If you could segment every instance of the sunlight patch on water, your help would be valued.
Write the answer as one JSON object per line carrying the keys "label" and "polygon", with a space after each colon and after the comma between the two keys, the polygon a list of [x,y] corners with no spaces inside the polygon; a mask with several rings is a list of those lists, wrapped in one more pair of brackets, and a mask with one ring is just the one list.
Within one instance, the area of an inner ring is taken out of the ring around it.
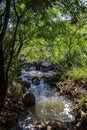
{"label": "sunlight patch on water", "polygon": [[35,108],[35,114],[38,120],[39,119],[46,119],[44,118],[49,119],[54,119],[59,120],[63,122],[69,121],[67,122],[74,120],[74,118],[70,113],[71,109],[72,110],[71,108],[72,106],[70,101],[64,99],[56,94],[52,95],[54,96],[47,96],[49,97],[44,96],[40,96],[37,100]]}

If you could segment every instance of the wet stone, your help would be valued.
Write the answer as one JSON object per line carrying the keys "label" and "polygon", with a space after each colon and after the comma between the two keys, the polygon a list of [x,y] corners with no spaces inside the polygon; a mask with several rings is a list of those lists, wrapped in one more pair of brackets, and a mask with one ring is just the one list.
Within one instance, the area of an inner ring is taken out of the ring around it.
{"label": "wet stone", "polygon": [[34,94],[30,93],[29,93],[25,95],[24,94],[23,100],[24,106],[29,107],[36,105],[35,104],[35,98]]}
{"label": "wet stone", "polygon": [[39,85],[40,83],[40,81],[38,77],[33,77],[32,79],[32,83],[35,85]]}

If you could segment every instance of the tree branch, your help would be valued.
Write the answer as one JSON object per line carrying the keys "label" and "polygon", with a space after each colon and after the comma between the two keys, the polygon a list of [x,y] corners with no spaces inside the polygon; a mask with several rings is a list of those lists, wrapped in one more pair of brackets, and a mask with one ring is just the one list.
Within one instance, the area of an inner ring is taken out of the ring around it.
{"label": "tree branch", "polygon": [[5,15],[3,25],[2,30],[0,34],[0,43],[1,45],[4,38],[6,31],[9,19],[10,9],[10,0],[7,0],[6,3]]}
{"label": "tree branch", "polygon": [[15,13],[17,18],[21,18],[24,14],[25,13],[27,8],[25,7],[20,16],[19,17],[18,13],[16,9],[15,0],[13,0],[13,5]]}
{"label": "tree branch", "polygon": [[20,18],[18,18],[17,21],[14,33],[12,44],[12,49],[11,50],[10,57],[6,70],[6,76],[8,73],[9,69],[12,62],[12,60],[14,53],[14,48],[16,39],[17,29],[19,24]]}

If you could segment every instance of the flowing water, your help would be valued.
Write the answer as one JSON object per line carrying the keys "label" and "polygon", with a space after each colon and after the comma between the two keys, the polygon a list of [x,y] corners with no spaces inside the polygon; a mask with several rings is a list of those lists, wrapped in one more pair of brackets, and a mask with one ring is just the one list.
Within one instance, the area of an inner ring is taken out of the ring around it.
{"label": "flowing water", "polygon": [[[26,72],[24,76],[24,74],[20,77],[24,80],[26,80],[30,82],[31,87],[26,91],[26,94],[30,92],[33,93],[36,99],[36,103],[34,109],[33,107],[33,111],[31,108],[32,114],[33,112],[34,118],[35,120],[50,119],[54,119],[64,122],[69,122],[74,120],[75,119],[73,115],[69,113],[72,111],[72,102],[66,99],[61,96],[59,96],[56,90],[52,90],[49,85],[45,84],[43,79],[40,80],[40,84],[38,85],[33,84],[31,80],[29,80],[28,76],[32,74],[32,75],[35,73],[28,72],[26,75]],[[25,122],[30,120],[32,120],[32,116],[28,115],[27,115],[25,119],[23,120],[20,119],[18,123],[20,127],[26,128]],[[39,72],[38,76],[40,74]],[[27,79],[28,77],[28,80]]]}

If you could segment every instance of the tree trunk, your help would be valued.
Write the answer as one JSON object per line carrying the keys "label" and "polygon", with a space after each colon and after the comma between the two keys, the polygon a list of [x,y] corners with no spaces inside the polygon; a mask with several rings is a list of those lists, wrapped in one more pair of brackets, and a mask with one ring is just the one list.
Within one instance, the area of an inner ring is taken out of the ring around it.
{"label": "tree trunk", "polygon": [[[8,23],[9,19],[10,9],[11,0],[6,0],[6,6],[5,10],[2,11],[6,13],[5,14],[3,17],[4,17],[3,20],[2,29],[0,31],[1,31],[0,34],[0,113],[3,107],[6,95],[7,91],[8,81],[8,76],[9,75],[5,74],[5,72],[4,68],[5,70],[4,63],[5,62],[4,59],[3,44],[4,43],[2,43],[5,36]],[[2,2],[1,0],[0,3]]]}
{"label": "tree trunk", "polygon": [[4,104],[5,98],[6,96],[8,83],[7,83],[4,71],[4,63],[3,50],[1,44],[0,47],[0,113],[2,109]]}

